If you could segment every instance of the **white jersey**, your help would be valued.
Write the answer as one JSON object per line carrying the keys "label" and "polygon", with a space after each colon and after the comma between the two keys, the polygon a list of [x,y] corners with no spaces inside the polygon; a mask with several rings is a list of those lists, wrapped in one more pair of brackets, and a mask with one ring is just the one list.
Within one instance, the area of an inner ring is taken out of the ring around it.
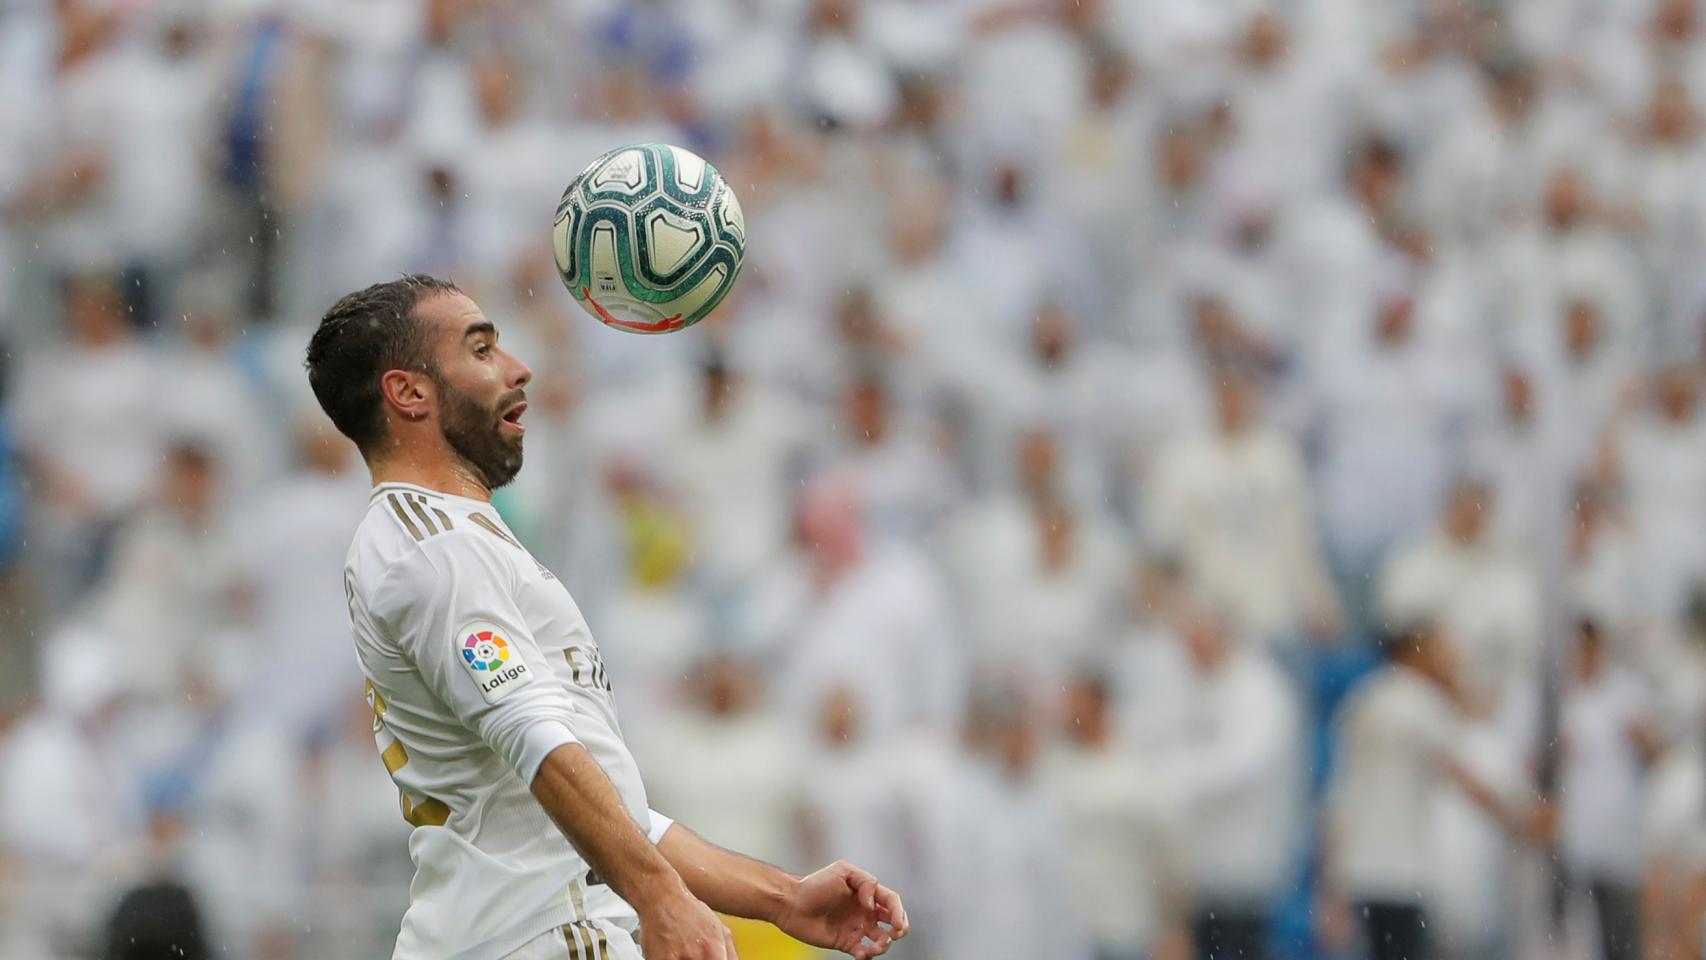
{"label": "white jersey", "polygon": [[637,921],[633,909],[597,880],[530,791],[530,783],[546,755],[562,744],[579,741],[609,777],[631,815],[656,843],[669,821],[650,812],[638,768],[622,738],[600,653],[577,606],[563,585],[524,549],[489,503],[404,484],[378,485],[346,558],[344,578],[352,629],[373,712],[376,740],[385,765],[400,791],[403,817],[414,826],[409,847],[416,870],[394,960],[486,960],[503,956],[551,928],[597,919],[632,928]]}

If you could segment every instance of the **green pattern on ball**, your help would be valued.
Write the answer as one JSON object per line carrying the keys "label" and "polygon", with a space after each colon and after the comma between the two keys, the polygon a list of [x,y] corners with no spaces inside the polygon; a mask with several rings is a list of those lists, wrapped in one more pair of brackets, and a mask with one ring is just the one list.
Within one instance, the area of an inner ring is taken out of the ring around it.
{"label": "green pattern on ball", "polygon": [[[714,167],[679,148],[649,143],[621,147],[598,158],[569,183],[557,208],[553,231],[556,260],[564,284],[588,312],[599,316],[588,296],[612,312],[647,305],[662,319],[674,321],[655,330],[626,321],[612,325],[639,332],[661,332],[693,325],[719,305],[739,275],[746,238],[738,201]],[[696,188],[680,183],[682,168],[676,151],[703,166]],[[667,231],[664,250],[656,249],[658,231]],[[683,253],[665,252],[671,245],[687,244]],[[660,270],[659,259],[670,261]]]}

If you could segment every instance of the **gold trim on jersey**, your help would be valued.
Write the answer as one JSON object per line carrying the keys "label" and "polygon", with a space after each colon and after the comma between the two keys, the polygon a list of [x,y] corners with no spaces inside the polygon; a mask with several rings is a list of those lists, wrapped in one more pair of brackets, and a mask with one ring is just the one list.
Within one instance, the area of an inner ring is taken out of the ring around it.
{"label": "gold trim on jersey", "polygon": [[409,761],[409,756],[401,740],[395,740],[382,751],[381,755],[387,774],[394,774]]}
{"label": "gold trim on jersey", "polygon": [[387,500],[395,515],[409,534],[418,542],[425,539],[422,533],[404,509],[395,493],[387,494]]}
{"label": "gold trim on jersey", "polygon": [[[426,496],[415,491],[402,490],[387,492],[385,496],[393,512],[403,526],[417,542],[453,528],[452,522],[448,514],[428,502]],[[403,509],[406,502],[408,509]]]}
{"label": "gold trim on jersey", "polygon": [[584,883],[582,877],[576,877],[571,883],[569,890],[571,905],[576,918],[580,919],[586,917],[586,910],[584,898]]}
{"label": "gold trim on jersey", "polygon": [[589,921],[577,920],[563,926],[565,937],[571,947],[570,960],[610,960],[607,933]]}
{"label": "gold trim on jersey", "polygon": [[424,800],[417,804],[413,803],[408,794],[404,791],[401,795],[401,804],[403,817],[407,822],[416,827],[433,826],[443,826],[449,819],[451,812],[443,802],[430,798]]}
{"label": "gold trim on jersey", "polygon": [[[436,799],[428,798],[416,803],[399,784],[400,806],[404,820],[414,826],[443,826],[452,813],[447,805]],[[391,734],[391,740],[381,751],[381,758],[388,775],[393,776],[410,761],[410,757],[402,741]],[[383,719],[389,708],[382,696],[369,679],[365,684],[366,697],[374,717],[373,728],[376,738],[389,733]]]}
{"label": "gold trim on jersey", "polygon": [[472,522],[486,530],[517,549],[524,549],[519,542],[492,520],[478,511],[468,513],[468,519]]}
{"label": "gold trim on jersey", "polygon": [[[429,506],[424,496],[416,492],[409,491],[402,494],[404,500],[424,526],[429,537],[439,532],[439,527],[447,531],[452,528],[451,520],[445,512],[435,507],[431,507],[431,517],[428,513]],[[436,526],[434,522],[435,516],[438,522]]]}

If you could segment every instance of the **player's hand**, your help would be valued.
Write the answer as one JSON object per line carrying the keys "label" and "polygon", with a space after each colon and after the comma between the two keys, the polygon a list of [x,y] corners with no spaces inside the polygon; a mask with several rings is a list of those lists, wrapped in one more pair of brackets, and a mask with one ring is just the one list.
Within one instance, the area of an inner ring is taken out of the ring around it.
{"label": "player's hand", "polygon": [[640,913],[640,948],[647,960],[738,960],[732,933],[709,907],[693,896],[683,887],[679,892],[649,903]]}
{"label": "player's hand", "polygon": [[802,879],[778,914],[774,924],[789,935],[810,945],[838,950],[860,960],[865,960],[885,954],[893,941],[905,936],[910,926],[899,895],[882,885],[869,873],[843,861],[836,862]]}

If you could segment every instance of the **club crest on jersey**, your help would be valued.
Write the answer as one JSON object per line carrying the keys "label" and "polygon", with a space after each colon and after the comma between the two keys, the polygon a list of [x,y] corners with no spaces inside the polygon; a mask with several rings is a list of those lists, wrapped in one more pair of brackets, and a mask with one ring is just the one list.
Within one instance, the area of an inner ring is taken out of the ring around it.
{"label": "club crest on jersey", "polygon": [[510,691],[530,681],[532,673],[510,644],[491,624],[474,624],[458,633],[461,660],[488,704],[495,703]]}

